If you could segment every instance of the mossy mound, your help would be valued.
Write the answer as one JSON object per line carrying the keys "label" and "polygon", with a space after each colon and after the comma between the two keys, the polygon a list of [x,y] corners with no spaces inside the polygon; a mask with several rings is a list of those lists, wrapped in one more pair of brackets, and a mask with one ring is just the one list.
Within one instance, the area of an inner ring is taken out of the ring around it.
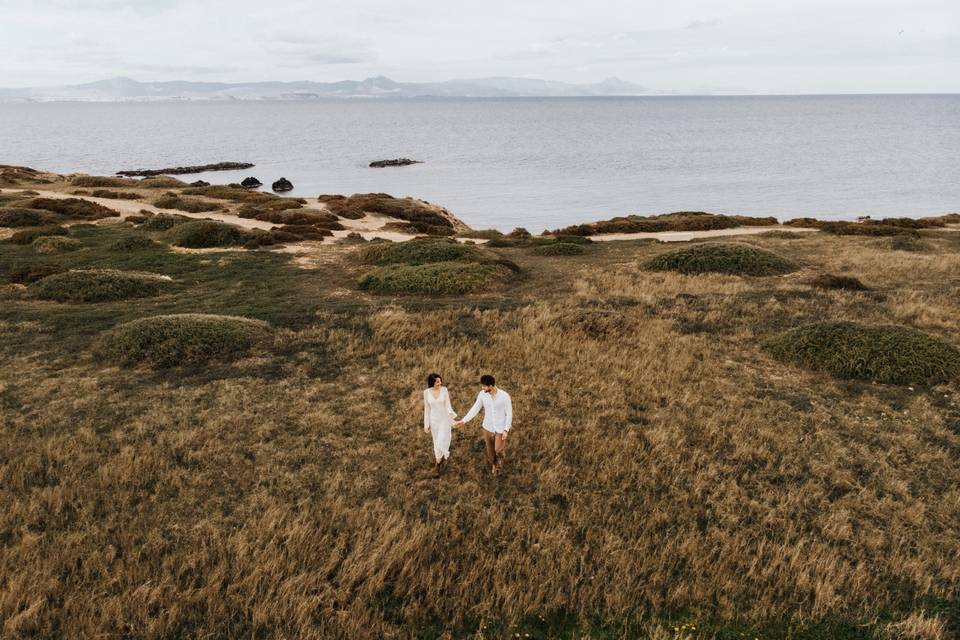
{"label": "mossy mound", "polygon": [[139,180],[128,178],[101,176],[77,175],[70,178],[70,183],[76,186],[92,188],[95,187],[134,187],[139,185]]}
{"label": "mossy mound", "polygon": [[461,261],[465,262],[480,261],[485,255],[483,251],[476,246],[459,243],[453,240],[432,238],[424,238],[394,243],[372,243],[359,250],[359,257],[364,263],[379,265],[400,264],[419,265],[449,261]]}
{"label": "mossy mound", "polygon": [[758,234],[760,236],[758,237],[775,239],[790,240],[799,239],[803,237],[803,234],[798,232],[793,231],[776,229]]}
{"label": "mossy mound", "polygon": [[226,361],[241,356],[257,345],[266,343],[272,333],[270,325],[264,322],[241,317],[198,314],[175,314],[143,318],[120,325],[106,332],[100,339],[96,348],[97,354],[107,360],[125,366],[146,365],[156,367],[169,367],[185,364],[202,364],[212,361]]}
{"label": "mossy mound", "polygon": [[457,262],[438,262],[418,265],[395,264],[378,268],[363,276],[359,281],[358,285],[361,290],[385,294],[411,294],[444,295],[474,293],[491,289],[509,277],[512,271],[505,266],[488,264]]}
{"label": "mossy mound", "polygon": [[56,236],[42,236],[36,239],[32,244],[35,252],[39,254],[51,254],[67,252],[76,250],[82,247],[82,243],[78,240],[73,238],[58,235]]}
{"label": "mossy mound", "polygon": [[788,331],[764,342],[763,348],[777,360],[828,373],[838,378],[866,380],[892,384],[934,384],[949,381],[960,375],[960,349],[937,338],[908,327],[893,325],[870,326],[849,322],[825,322],[811,324]]}
{"label": "mossy mound", "polygon": [[8,271],[5,274],[7,280],[12,283],[29,285],[51,275],[65,271],[65,267],[61,265],[57,264],[34,262],[33,261],[26,263],[21,263],[10,266]]}
{"label": "mossy mound", "polygon": [[159,243],[148,237],[140,235],[131,235],[120,238],[107,247],[112,251],[133,251],[158,247]]}
{"label": "mossy mound", "polygon": [[100,204],[77,198],[33,198],[29,203],[29,208],[45,210],[63,215],[73,219],[90,221],[113,217],[120,217],[119,213]]}
{"label": "mossy mound", "polygon": [[134,192],[125,192],[106,189],[96,189],[90,194],[94,197],[111,199],[134,200],[138,200],[142,198],[142,196]]}
{"label": "mossy mound", "polygon": [[898,235],[889,239],[888,244],[889,248],[896,251],[919,252],[927,251],[930,247],[917,237],[905,235]]}
{"label": "mossy mound", "polygon": [[585,236],[601,234],[634,233],[643,233],[673,231],[696,231],[734,228],[744,226],[768,226],[777,224],[776,218],[717,214],[705,212],[675,212],[650,216],[640,216],[634,215],[617,217],[607,220],[586,224],[575,225],[554,231],[553,235],[576,235]]}
{"label": "mossy mound", "polygon": [[27,208],[12,207],[0,209],[0,227],[8,228],[33,227],[46,225],[58,222],[62,217],[47,211]]}
{"label": "mossy mound", "polygon": [[145,178],[137,181],[137,186],[143,188],[154,188],[158,189],[163,188],[180,188],[189,186],[186,183],[176,178],[170,176],[160,175]]}
{"label": "mossy mound", "polygon": [[793,262],[775,253],[746,244],[728,243],[706,243],[697,244],[667,252],[654,257],[645,263],[646,269],[656,271],[672,271],[685,274],[716,273],[750,276],[764,276],[779,275],[795,271],[798,267]]}
{"label": "mossy mound", "polygon": [[358,219],[369,213],[378,214],[396,219],[404,222],[392,226],[401,232],[439,236],[449,236],[454,234],[457,230],[449,213],[434,207],[423,201],[410,198],[398,198],[382,193],[368,193],[366,194],[355,194],[349,197],[321,195],[318,199],[325,204],[329,211],[340,217],[351,219]]}
{"label": "mossy mound", "polygon": [[48,225],[40,227],[34,227],[23,229],[15,233],[10,237],[10,241],[15,244],[26,245],[32,244],[38,238],[48,236],[64,236],[68,235],[68,231],[65,227],[57,225]]}
{"label": "mossy mound", "polygon": [[542,256],[570,256],[583,254],[585,250],[582,245],[564,242],[555,243],[537,246],[533,249],[533,253]]}
{"label": "mossy mound", "polygon": [[870,289],[857,278],[850,276],[841,276],[830,274],[822,274],[810,281],[810,285],[817,288],[836,290],[859,291],[866,291]]}
{"label": "mossy mound", "polygon": [[173,245],[186,248],[204,248],[242,246],[250,239],[250,234],[242,228],[221,222],[209,220],[196,220],[176,225],[167,232],[167,236]]}
{"label": "mossy mound", "polygon": [[191,222],[193,218],[176,214],[158,214],[148,218],[141,224],[140,228],[146,231],[166,231],[178,225]]}
{"label": "mossy mound", "polygon": [[170,283],[170,279],[164,276],[148,273],[130,272],[108,269],[97,269],[93,270],[73,270],[55,274],[41,279],[32,286],[33,295],[40,299],[61,302],[103,302],[156,296]]}
{"label": "mossy mound", "polygon": [[154,206],[164,209],[173,209],[193,213],[199,213],[217,211],[223,210],[222,205],[196,198],[183,197],[173,193],[168,193],[163,196],[154,202]]}

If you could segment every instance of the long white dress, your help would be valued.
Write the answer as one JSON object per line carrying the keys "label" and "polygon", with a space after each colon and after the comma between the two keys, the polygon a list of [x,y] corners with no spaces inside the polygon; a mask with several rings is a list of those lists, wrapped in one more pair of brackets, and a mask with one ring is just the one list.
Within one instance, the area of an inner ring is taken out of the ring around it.
{"label": "long white dress", "polygon": [[452,408],[447,387],[441,387],[440,397],[435,397],[431,389],[425,389],[424,394],[424,428],[430,430],[433,442],[435,458],[439,460],[448,457],[452,435],[452,424],[456,414]]}

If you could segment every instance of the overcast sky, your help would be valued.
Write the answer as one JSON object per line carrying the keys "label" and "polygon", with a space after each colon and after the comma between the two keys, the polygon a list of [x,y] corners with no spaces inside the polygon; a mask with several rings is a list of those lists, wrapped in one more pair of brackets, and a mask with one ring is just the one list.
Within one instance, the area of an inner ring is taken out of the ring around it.
{"label": "overcast sky", "polygon": [[493,76],[517,76],[590,83],[612,75],[655,89],[691,91],[731,88],[760,93],[960,92],[960,0],[741,0],[725,3],[703,0],[486,0],[468,3],[451,0],[342,0],[335,2],[308,0],[140,0],[0,0],[0,87],[82,83],[122,75],[141,80],[247,81],[252,80],[342,80],[383,74],[399,81],[425,81]]}

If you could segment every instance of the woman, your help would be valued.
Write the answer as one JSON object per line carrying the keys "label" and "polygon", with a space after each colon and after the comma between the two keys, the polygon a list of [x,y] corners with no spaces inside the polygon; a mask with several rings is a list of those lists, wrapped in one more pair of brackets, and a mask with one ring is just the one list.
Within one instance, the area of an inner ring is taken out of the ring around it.
{"label": "woman", "polygon": [[435,476],[440,477],[445,468],[448,457],[451,440],[453,420],[458,416],[452,408],[448,390],[443,385],[441,375],[432,372],[427,379],[427,387],[424,392],[424,431],[432,435],[435,460]]}

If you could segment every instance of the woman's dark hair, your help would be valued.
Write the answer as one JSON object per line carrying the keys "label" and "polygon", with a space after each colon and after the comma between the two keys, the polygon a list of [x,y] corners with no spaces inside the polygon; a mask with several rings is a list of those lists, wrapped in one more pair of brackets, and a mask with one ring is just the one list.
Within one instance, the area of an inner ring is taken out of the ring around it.
{"label": "woman's dark hair", "polygon": [[432,388],[438,378],[442,380],[442,376],[436,373],[430,373],[427,378],[427,388]]}
{"label": "woman's dark hair", "polygon": [[490,386],[495,386],[496,382],[494,376],[487,374],[481,376],[480,380],[480,384]]}

